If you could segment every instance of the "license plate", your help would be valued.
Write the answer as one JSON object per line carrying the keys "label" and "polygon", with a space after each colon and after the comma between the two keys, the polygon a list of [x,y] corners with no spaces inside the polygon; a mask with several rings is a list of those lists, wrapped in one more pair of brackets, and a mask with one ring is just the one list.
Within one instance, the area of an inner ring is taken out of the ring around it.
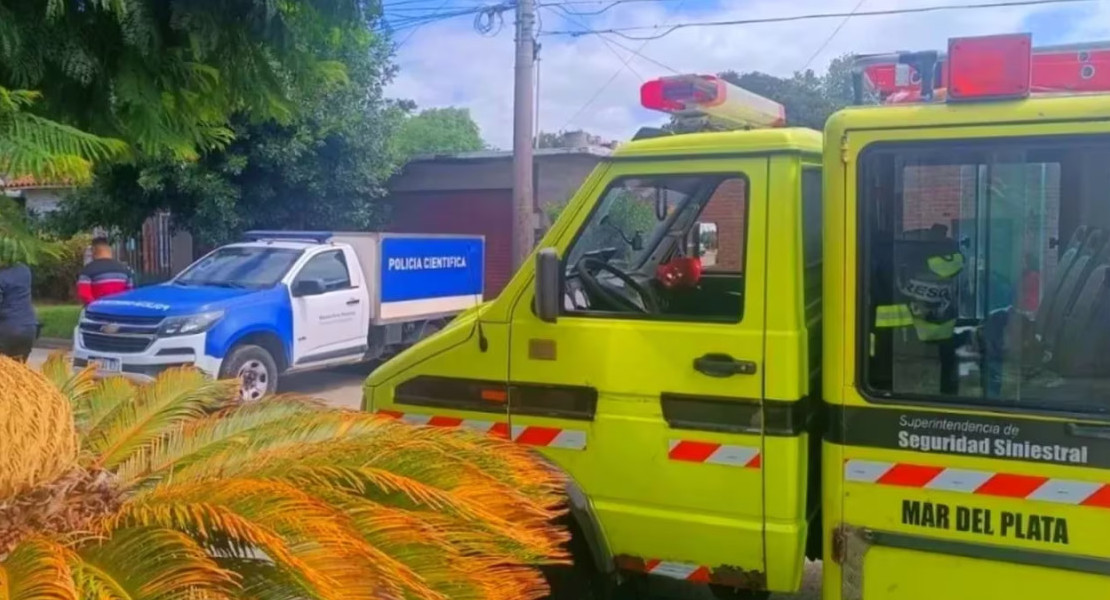
{"label": "license plate", "polygon": [[88,365],[96,367],[99,372],[121,372],[121,360],[117,358],[97,357],[90,357],[88,361]]}

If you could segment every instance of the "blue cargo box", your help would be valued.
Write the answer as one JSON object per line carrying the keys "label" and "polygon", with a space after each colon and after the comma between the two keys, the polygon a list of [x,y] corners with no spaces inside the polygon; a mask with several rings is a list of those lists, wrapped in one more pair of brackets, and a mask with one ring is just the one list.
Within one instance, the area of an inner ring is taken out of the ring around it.
{"label": "blue cargo box", "polygon": [[330,241],[351,244],[362,263],[365,281],[371,282],[371,323],[382,324],[428,319],[456,314],[482,302],[484,286],[484,238],[479,236],[370,233],[335,233]]}

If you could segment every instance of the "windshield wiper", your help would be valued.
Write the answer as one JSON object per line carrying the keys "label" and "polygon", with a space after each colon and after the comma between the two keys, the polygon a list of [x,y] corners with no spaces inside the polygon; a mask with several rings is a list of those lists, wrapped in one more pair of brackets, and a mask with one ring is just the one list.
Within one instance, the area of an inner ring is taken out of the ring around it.
{"label": "windshield wiper", "polygon": [[205,280],[185,283],[183,285],[191,286],[214,287],[236,289],[247,289],[250,287],[243,284],[225,281]]}

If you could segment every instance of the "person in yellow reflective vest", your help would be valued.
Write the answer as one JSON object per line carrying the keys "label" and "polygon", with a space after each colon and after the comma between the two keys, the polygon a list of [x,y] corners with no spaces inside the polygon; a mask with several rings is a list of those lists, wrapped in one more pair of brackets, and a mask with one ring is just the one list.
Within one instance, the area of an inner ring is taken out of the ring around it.
{"label": "person in yellow reflective vest", "polygon": [[900,303],[876,306],[875,328],[886,329],[913,327],[918,340],[938,346],[940,369],[940,393],[957,395],[959,376],[955,332],[958,310],[956,299],[957,293],[957,279],[964,267],[964,256],[959,253],[955,242],[946,236],[947,227],[936,225],[929,229],[903,232],[896,243],[896,255],[894,259],[894,276]]}

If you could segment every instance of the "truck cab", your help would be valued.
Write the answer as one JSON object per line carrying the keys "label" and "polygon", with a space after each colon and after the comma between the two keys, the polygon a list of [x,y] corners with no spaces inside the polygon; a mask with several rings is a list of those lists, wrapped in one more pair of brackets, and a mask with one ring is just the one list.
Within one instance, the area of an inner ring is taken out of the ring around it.
{"label": "truck cab", "polygon": [[[1067,80],[1088,86],[1110,56],[1065,49],[1031,52],[1027,37],[954,41],[949,52],[872,57],[860,62],[860,82],[868,78],[891,105],[850,108],[830,118],[825,133],[783,127],[654,137],[624,144],[589,177],[503,293],[379,368],[367,380],[363,408],[418,425],[465,428],[532,446],[568,476],[573,554],[595,574],[635,585],[668,579],[733,598],[799,590],[807,558],[824,560],[823,599],[1042,598],[1066,589],[1071,598],[1110,596],[1110,551],[1101,534],[1110,526],[1110,395],[1109,332],[1110,214],[1105,201],[1110,115],[1107,95],[1038,94]],[[764,125],[781,122],[769,105],[708,76],[672,78],[644,95],[671,113],[697,107]],[[580,597],[552,578],[555,598]]]}
{"label": "truck cab", "polygon": [[442,328],[451,316],[478,303],[481,299],[483,240],[475,237],[421,236],[368,233],[300,232],[250,232],[246,241],[217,248],[165,284],[141,288],[94,302],[82,313],[74,339],[74,366],[96,364],[102,372],[117,372],[136,377],[152,377],[169,368],[190,365],[213,377],[241,379],[240,397],[253,402],[275,392],[280,375],[380,359]]}
{"label": "truck cab", "polygon": [[[809,361],[820,349],[821,135],[813,130],[781,128],[661,137],[627,143],[591,175],[540,244],[539,268],[553,278],[545,288],[534,263],[523,267],[497,299],[457,319],[448,330],[381,366],[367,382],[366,408],[417,423],[453,423],[500,434],[540,449],[567,473],[581,494],[581,526],[599,533],[594,542],[598,567],[609,573],[618,567],[725,585],[788,590],[798,584],[817,506],[807,481],[812,444],[810,410],[818,370]],[[536,295],[546,295],[551,314],[537,310]]]}

